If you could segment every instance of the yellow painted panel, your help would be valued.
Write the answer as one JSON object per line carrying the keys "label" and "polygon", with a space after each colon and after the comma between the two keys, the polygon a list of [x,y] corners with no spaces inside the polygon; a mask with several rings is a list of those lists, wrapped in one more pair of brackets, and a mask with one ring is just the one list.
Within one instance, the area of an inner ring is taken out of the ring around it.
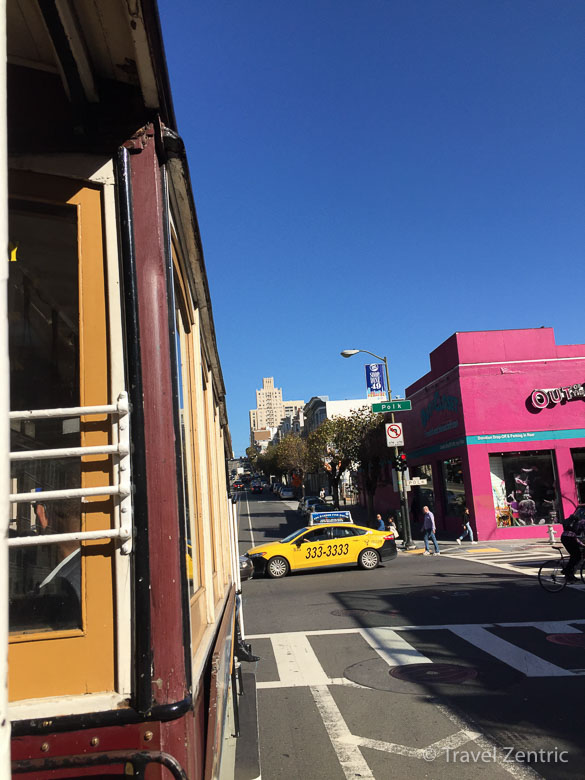
{"label": "yellow painted panel", "polygon": [[[113,569],[113,542],[96,541],[83,544],[82,561],[82,631],[52,633],[47,632],[15,637],[9,648],[9,694],[12,701],[23,699],[90,693],[113,690],[115,669]],[[10,194],[62,204],[67,203],[78,207],[78,221],[80,321],[79,325],[81,405],[108,403],[108,354],[101,190],[91,187],[80,187],[79,183],[56,177],[18,174],[11,178]],[[112,502],[97,497],[83,504],[82,531],[110,528],[112,524]],[[106,456],[93,456],[82,459],[82,486],[109,485],[111,478],[109,462]],[[81,419],[82,442],[86,445],[109,443],[109,422],[104,416]]]}

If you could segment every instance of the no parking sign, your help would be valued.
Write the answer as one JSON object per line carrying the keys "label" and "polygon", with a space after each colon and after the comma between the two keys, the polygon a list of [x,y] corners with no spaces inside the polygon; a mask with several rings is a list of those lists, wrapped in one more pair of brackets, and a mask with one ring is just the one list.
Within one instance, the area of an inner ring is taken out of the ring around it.
{"label": "no parking sign", "polygon": [[404,446],[403,428],[401,423],[387,423],[385,426],[387,446],[391,447],[398,446]]}

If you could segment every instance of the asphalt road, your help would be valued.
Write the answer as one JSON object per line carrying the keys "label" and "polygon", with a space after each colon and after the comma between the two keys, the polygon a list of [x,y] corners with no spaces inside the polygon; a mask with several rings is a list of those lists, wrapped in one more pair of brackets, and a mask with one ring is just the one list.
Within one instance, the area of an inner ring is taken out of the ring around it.
{"label": "asphalt road", "polygon": [[[462,557],[402,554],[374,571],[346,569],[298,573],[281,580],[257,579],[242,584],[246,637],[261,660],[257,665],[261,776],[266,780],[369,778],[449,779],[492,778],[583,778],[584,772],[585,615],[583,589],[568,588],[559,594],[544,593],[535,577],[490,566]],[[281,502],[268,492],[259,497],[243,492],[238,503],[241,553],[254,544],[281,538],[302,524],[294,502]]]}

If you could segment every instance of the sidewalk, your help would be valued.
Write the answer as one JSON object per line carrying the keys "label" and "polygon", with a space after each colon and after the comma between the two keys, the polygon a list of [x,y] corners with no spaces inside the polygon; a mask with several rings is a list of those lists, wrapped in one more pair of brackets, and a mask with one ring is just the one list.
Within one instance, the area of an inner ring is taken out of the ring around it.
{"label": "sidewalk", "polygon": [[[547,548],[551,548],[548,533],[548,526],[542,526],[542,537],[530,539],[490,540],[476,540],[478,544],[472,546],[470,542],[464,541],[460,547],[456,542],[456,533],[444,533],[440,531],[436,534],[438,544],[441,551],[445,548],[449,548],[449,553],[457,553],[457,551],[475,550],[481,547],[484,552],[488,548],[492,551],[512,552],[536,548],[543,545]],[[340,509],[347,509],[351,511],[353,522],[358,525],[369,527],[367,508],[357,504],[345,506],[341,505]],[[411,527],[413,534],[413,541],[416,546],[414,550],[404,551],[412,554],[416,554],[424,551],[423,535],[411,521]],[[560,544],[560,537],[556,537],[555,544]],[[400,541],[398,545],[400,550]]]}

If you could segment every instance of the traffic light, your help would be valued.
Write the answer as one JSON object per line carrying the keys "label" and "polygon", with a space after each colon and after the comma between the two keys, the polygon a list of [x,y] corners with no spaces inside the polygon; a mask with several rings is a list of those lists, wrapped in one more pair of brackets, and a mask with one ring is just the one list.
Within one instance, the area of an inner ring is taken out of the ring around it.
{"label": "traffic light", "polygon": [[407,470],[407,455],[403,452],[393,457],[392,462],[393,467],[399,472],[403,472]]}

